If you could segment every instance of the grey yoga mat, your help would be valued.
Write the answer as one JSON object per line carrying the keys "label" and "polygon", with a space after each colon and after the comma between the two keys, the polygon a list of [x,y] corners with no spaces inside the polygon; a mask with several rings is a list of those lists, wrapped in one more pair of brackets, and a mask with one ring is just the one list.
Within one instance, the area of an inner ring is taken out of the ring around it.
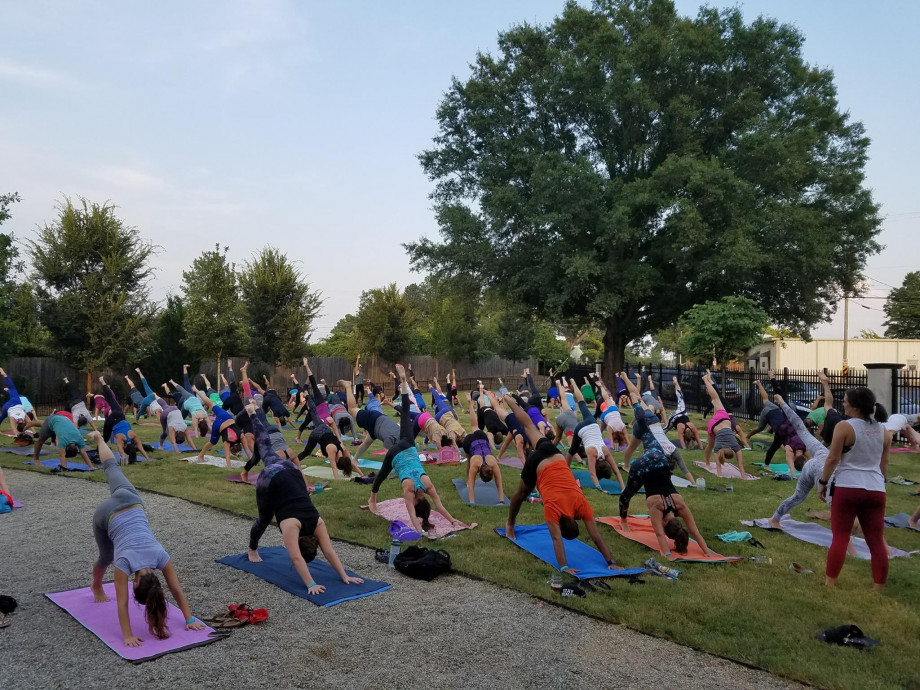
{"label": "grey yoga mat", "polygon": [[907,513],[899,513],[891,516],[885,517],[885,524],[889,527],[914,529],[909,527],[908,521],[910,517]]}
{"label": "grey yoga mat", "polygon": [[[484,482],[477,476],[474,489],[475,501],[475,505],[489,506],[506,505],[510,505],[510,501],[507,497],[503,495],[501,505],[499,502],[497,487],[494,481]],[[470,506],[468,488],[464,480],[460,478],[455,478],[452,481],[464,503]]]}
{"label": "grey yoga mat", "polygon": [[[801,522],[791,519],[786,515],[780,521],[782,531],[795,538],[808,543],[829,547],[832,540],[832,533],[830,529],[818,524]],[[868,547],[864,539],[853,537],[852,542],[858,558],[867,560],[871,558]],[[744,525],[770,529],[768,519],[756,519],[752,521],[739,521]],[[891,557],[906,557],[910,555],[905,551],[891,547]]]}

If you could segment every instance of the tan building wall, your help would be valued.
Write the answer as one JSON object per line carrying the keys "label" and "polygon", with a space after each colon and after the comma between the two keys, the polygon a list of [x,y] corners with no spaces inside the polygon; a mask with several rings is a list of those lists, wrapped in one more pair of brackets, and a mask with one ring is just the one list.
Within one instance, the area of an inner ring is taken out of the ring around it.
{"label": "tan building wall", "polygon": [[[824,368],[836,371],[841,369],[843,364],[843,339],[817,339],[807,342],[800,339],[768,340],[748,351],[745,361],[746,366],[761,370],[765,369],[816,370]],[[916,370],[920,364],[920,340],[870,339],[850,339],[848,345],[848,361],[850,369],[862,369],[866,363],[900,363]]]}

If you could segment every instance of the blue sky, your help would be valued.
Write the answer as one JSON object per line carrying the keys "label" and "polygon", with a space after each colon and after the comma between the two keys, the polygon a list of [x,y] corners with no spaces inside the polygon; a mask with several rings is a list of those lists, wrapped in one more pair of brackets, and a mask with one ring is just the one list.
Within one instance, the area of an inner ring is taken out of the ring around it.
{"label": "blue sky", "polygon": [[[182,270],[202,251],[220,242],[238,263],[267,243],[296,258],[327,300],[314,337],[323,337],[342,314],[355,310],[361,291],[394,280],[402,286],[421,277],[411,274],[400,242],[436,232],[428,197],[431,187],[415,158],[435,133],[434,111],[453,74],[463,77],[477,50],[494,50],[497,32],[521,21],[547,23],[564,6],[560,0],[471,0],[459,3],[421,1],[324,3],[277,0],[130,3],[29,0],[4,6],[0,31],[0,192],[18,190],[23,200],[4,229],[26,239],[36,226],[54,218],[54,205],[64,194],[116,202],[123,218],[160,246],[155,297],[179,290]],[[870,261],[871,295],[879,298],[909,270],[920,268],[920,204],[914,190],[920,139],[914,120],[920,107],[916,78],[918,67],[915,28],[920,22],[920,3],[813,0],[764,0],[739,3],[748,19],[763,13],[797,25],[806,35],[805,59],[835,69],[841,106],[866,125],[873,142],[867,180],[887,216],[881,240],[888,248]],[[882,330],[882,299],[867,299],[851,309],[851,335],[865,327]],[[841,337],[842,318],[814,330],[817,337]],[[680,12],[695,14],[698,2],[677,1]]]}

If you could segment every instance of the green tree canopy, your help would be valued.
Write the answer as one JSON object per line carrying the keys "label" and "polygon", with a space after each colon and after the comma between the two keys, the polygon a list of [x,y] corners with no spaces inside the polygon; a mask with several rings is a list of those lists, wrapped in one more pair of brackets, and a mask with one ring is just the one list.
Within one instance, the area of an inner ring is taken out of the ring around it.
{"label": "green tree canopy", "polygon": [[831,315],[841,294],[855,292],[866,257],[878,251],[879,211],[863,181],[869,141],[861,125],[839,109],[832,71],[807,65],[802,57],[803,35],[795,28],[764,17],[745,24],[740,9],[702,8],[695,18],[679,17],[671,0],[597,0],[591,9],[570,2],[550,26],[517,25],[499,35],[497,55],[477,54],[469,79],[454,79],[436,113],[439,129],[432,148],[419,156],[431,181],[441,242],[425,238],[406,246],[413,266],[440,275],[467,274],[501,290],[511,301],[551,319],[586,320],[603,328],[607,371],[619,368],[626,343],[670,326],[693,304],[726,295],[748,296],[763,304],[774,322],[801,332]]}
{"label": "green tree canopy", "polygon": [[892,290],[887,297],[884,307],[886,318],[884,324],[886,328],[885,334],[887,338],[920,339],[920,270],[906,274],[901,286]]}
{"label": "green tree canopy", "polygon": [[137,229],[126,225],[115,213],[115,207],[111,203],[98,204],[81,198],[77,206],[66,198],[59,206],[59,218],[38,230],[36,240],[30,243],[33,277],[40,306],[40,319],[50,333],[56,353],[63,360],[86,372],[108,366],[119,368],[134,362],[145,341],[153,317],[154,305],[149,298],[149,282],[153,274],[148,262],[153,252],[152,245],[141,237]]}
{"label": "green tree canopy", "polygon": [[[184,324],[186,311],[182,299],[176,295],[169,295],[162,309],[156,316],[152,331],[141,365],[142,371],[152,386],[177,377],[184,364],[190,364],[194,367],[198,360],[185,344],[186,336]],[[212,385],[219,386],[219,381],[212,381]]]}
{"label": "green tree canopy", "polygon": [[688,334],[681,340],[681,350],[699,364],[706,366],[714,360],[723,368],[730,361],[745,354],[748,349],[760,342],[770,322],[768,315],[757,303],[747,297],[726,297],[716,301],[709,301],[691,308],[679,321]]}
{"label": "green tree canopy", "polygon": [[355,336],[362,359],[366,359],[370,354],[376,354],[388,362],[402,361],[409,352],[409,346],[413,335],[414,315],[406,297],[394,283],[381,288],[377,288],[363,292],[360,298]]}
{"label": "green tree canopy", "polygon": [[246,312],[249,331],[249,355],[268,364],[294,364],[306,354],[306,342],[313,322],[320,312],[322,301],[320,294],[311,290],[310,286],[294,263],[278,250],[272,247],[265,247],[250,261],[245,263],[239,278],[240,295]]}
{"label": "green tree canopy", "polygon": [[227,259],[228,247],[221,248],[216,244],[215,249],[206,251],[194,260],[189,270],[183,272],[183,300],[185,305],[184,322],[185,332],[184,345],[199,359],[213,360],[220,356],[242,354],[246,348],[248,331],[244,306],[240,300],[235,265]]}
{"label": "green tree canopy", "polygon": [[[16,286],[13,277],[16,272],[22,269],[22,265],[19,259],[19,254],[11,234],[0,233],[0,362],[8,356],[17,352],[15,347],[18,334],[18,329],[16,323],[10,316],[13,305]],[[14,193],[0,195],[0,225],[11,217],[10,205],[20,200],[18,194]]]}
{"label": "green tree canopy", "polygon": [[355,337],[355,331],[357,323],[357,317],[352,314],[347,314],[338,321],[325,338],[309,346],[310,356],[333,357],[344,357],[352,362],[359,356],[359,345]]}

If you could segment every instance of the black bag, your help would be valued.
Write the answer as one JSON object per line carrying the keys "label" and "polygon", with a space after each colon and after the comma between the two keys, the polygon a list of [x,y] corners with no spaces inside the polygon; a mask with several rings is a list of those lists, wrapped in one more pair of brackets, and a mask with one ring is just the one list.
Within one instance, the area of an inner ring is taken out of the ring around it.
{"label": "black bag", "polygon": [[415,546],[410,546],[395,557],[394,565],[397,570],[410,577],[427,581],[431,581],[440,574],[449,571],[452,566],[451,559],[448,553],[443,550],[436,551]]}

